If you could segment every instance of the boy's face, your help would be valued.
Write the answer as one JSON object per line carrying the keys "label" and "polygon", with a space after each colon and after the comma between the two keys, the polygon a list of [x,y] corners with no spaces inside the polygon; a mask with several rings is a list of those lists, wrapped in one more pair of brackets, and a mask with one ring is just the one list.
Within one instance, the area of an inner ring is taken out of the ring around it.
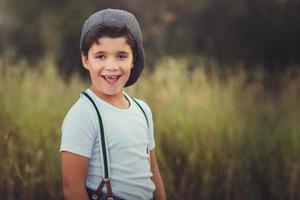
{"label": "boy's face", "polygon": [[81,54],[83,66],[89,71],[92,82],[92,86],[91,89],[98,95],[103,96],[114,96],[123,95],[123,89],[130,76],[130,72],[133,66],[133,53],[131,47],[129,46],[125,37],[112,38],[108,37],[102,37],[98,39],[98,43],[94,43],[90,48],[87,55]]}

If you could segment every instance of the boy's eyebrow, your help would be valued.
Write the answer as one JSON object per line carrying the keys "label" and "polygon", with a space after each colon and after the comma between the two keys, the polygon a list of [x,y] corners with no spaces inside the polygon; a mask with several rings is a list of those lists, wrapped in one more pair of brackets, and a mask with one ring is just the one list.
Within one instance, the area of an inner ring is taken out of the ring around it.
{"label": "boy's eyebrow", "polygon": [[94,55],[101,54],[107,54],[107,52],[103,51],[98,51],[94,53]]}
{"label": "boy's eyebrow", "polygon": [[129,52],[125,51],[118,51],[117,53],[125,54],[129,54]]}
{"label": "boy's eyebrow", "polygon": [[[108,52],[102,51],[98,51],[96,52],[92,55],[104,54],[108,54]],[[125,51],[117,51],[118,54],[127,54],[128,56],[129,52]]]}

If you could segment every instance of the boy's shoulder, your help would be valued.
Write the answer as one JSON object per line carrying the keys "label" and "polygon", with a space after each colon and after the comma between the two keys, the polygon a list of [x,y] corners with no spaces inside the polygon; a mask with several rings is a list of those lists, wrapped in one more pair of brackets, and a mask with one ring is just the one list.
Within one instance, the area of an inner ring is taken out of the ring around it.
{"label": "boy's shoulder", "polygon": [[80,95],[76,102],[71,106],[67,113],[65,118],[88,118],[89,114],[90,116],[93,111],[93,108],[90,106],[88,101],[81,95]]}
{"label": "boy's shoulder", "polygon": [[150,107],[145,101],[135,97],[131,96],[130,97],[133,101],[134,103],[139,105],[139,107],[140,105],[142,109],[148,113],[152,114],[151,113],[151,109]]}

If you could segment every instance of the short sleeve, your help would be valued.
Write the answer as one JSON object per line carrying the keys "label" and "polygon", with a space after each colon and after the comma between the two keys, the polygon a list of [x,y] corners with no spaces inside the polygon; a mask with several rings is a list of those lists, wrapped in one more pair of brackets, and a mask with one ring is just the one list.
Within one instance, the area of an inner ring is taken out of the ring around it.
{"label": "short sleeve", "polygon": [[83,156],[90,158],[92,154],[94,143],[96,136],[96,131],[89,109],[80,104],[80,102],[76,102],[67,114],[63,122],[61,130],[62,132],[61,144],[60,151],[66,151]]}

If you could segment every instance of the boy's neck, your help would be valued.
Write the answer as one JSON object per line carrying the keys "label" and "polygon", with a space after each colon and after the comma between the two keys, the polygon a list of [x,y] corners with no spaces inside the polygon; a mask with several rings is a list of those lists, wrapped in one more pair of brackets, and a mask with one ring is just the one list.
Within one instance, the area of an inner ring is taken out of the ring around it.
{"label": "boy's neck", "polygon": [[116,107],[121,109],[125,109],[129,108],[130,104],[129,100],[127,98],[124,94],[123,91],[118,94],[114,95],[106,95],[97,91],[92,87],[89,89],[94,93],[100,98],[104,101]]}

